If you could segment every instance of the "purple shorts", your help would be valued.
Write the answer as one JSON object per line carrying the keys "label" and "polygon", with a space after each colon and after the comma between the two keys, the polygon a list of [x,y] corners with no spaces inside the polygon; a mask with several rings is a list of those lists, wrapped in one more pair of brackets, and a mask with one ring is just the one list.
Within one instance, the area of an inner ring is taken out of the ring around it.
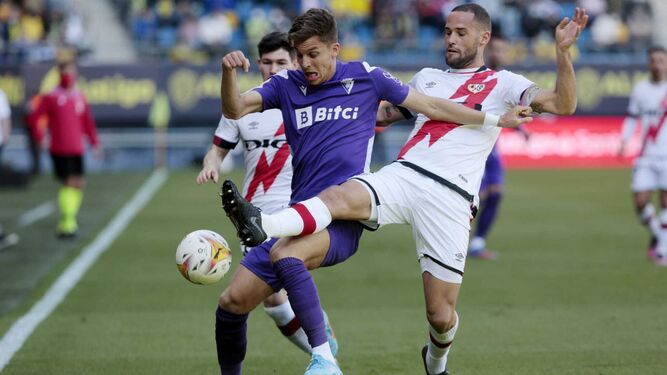
{"label": "purple shorts", "polygon": [[[363,231],[363,227],[361,223],[354,221],[333,221],[327,228],[330,238],[330,245],[324,260],[319,267],[325,267],[334,265],[343,262],[354,254],[358,248],[359,240]],[[270,251],[277,238],[273,238],[268,241],[251,249],[245,257],[241,260],[241,264],[265,282],[275,291],[282,289],[282,284],[274,272],[270,256]]]}
{"label": "purple shorts", "polygon": [[502,161],[498,152],[495,145],[488,157],[485,165],[485,169],[480,188],[480,192],[483,192],[487,190],[489,186],[494,185],[502,185],[504,182],[504,167]]}

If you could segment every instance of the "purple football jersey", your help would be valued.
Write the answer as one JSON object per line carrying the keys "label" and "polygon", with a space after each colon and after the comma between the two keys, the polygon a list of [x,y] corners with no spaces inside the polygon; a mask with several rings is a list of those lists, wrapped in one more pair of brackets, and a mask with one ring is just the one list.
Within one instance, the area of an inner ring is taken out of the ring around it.
{"label": "purple football jersey", "polygon": [[273,76],[261,86],[255,89],[262,95],[264,110],[278,108],[282,110],[287,140],[293,154],[292,203],[311,198],[329,186],[340,184],[351,177],[368,171],[376,121],[376,114],[380,100],[386,100],[394,104],[403,103],[410,88],[382,69],[373,67],[364,62],[336,63],[335,75],[327,82],[314,86],[308,84],[301,70],[293,71],[284,70]]}

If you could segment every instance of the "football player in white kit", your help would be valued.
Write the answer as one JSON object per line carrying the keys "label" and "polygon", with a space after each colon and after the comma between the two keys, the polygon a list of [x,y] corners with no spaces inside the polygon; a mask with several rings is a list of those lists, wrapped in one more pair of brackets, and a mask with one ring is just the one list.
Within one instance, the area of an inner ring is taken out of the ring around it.
{"label": "football player in white kit", "polygon": [[[667,266],[667,130],[663,129],[667,118],[667,50],[662,47],[653,47],[648,50],[648,65],[650,77],[636,85],[631,95],[628,108],[628,115],[625,120],[623,128],[621,144],[619,148],[619,155],[623,154],[626,145],[634,132],[637,122],[641,123],[641,132],[642,146],[639,157],[635,160],[631,185],[636,211],[641,221],[649,230],[651,234],[651,241],[648,252],[648,257],[658,265]],[[651,202],[652,192],[658,190],[661,209],[659,216]]]}
{"label": "football player in white kit", "polygon": [[[196,179],[197,183],[202,184],[208,181],[218,182],[220,167],[224,159],[237,143],[241,141],[244,151],[244,160],[245,174],[243,188],[244,197],[265,212],[271,213],[287,207],[290,199],[292,174],[291,153],[286,140],[281,112],[277,108],[247,115],[238,120],[232,120],[222,117],[215,132],[213,144],[204,159],[202,169]],[[297,69],[296,52],[288,42],[286,33],[272,32],[263,37],[258,45],[259,55],[258,63],[260,72],[264,80],[284,69]],[[264,300],[265,312],[273,319],[283,335],[306,353],[310,353],[311,349],[306,335],[292,310],[285,291],[281,290]],[[332,352],[336,355],[338,345],[325,312],[325,320],[328,337]],[[244,255],[249,250],[242,246]]]}
{"label": "football player in white kit", "polygon": [[[307,231],[303,228],[323,228],[333,220],[363,220],[380,224],[411,224],[416,245],[417,258],[421,268],[430,338],[422,353],[426,373],[432,375],[446,374],[447,355],[460,321],[455,309],[464,270],[471,221],[473,217],[485,161],[501,130],[498,126],[448,123],[432,120],[418,113],[415,127],[395,162],[374,173],[357,176],[339,186],[331,186],[315,197],[294,205],[300,209],[289,208],[275,213],[243,218],[258,224],[268,237],[298,236]],[[524,77],[505,71],[495,72],[484,66],[483,51],[491,36],[491,20],[485,9],[476,4],[466,4],[455,7],[447,18],[445,29],[446,62],[451,68],[445,71],[427,68],[416,74],[409,84],[424,94],[449,99],[492,114],[501,114],[511,106],[528,105],[535,111],[566,115],[574,113],[577,104],[575,78],[570,51],[588,20],[585,10],[577,8],[572,19],[564,18],[556,28],[557,81],[554,90],[541,90]],[[378,112],[378,123],[386,124],[413,116],[407,109],[384,103]]]}

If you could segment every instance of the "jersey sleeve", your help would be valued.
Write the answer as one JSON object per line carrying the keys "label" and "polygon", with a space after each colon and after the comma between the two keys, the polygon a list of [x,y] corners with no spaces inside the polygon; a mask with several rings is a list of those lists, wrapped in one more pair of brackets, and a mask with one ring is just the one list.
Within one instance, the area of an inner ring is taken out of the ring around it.
{"label": "jersey sleeve", "polygon": [[281,71],[280,73],[272,76],[261,85],[253,89],[255,91],[259,93],[262,97],[262,102],[263,110],[266,110],[276,108],[280,108],[280,84],[279,80],[283,80],[286,79],[279,75],[281,73],[286,74],[286,71]]}
{"label": "jersey sleeve", "polygon": [[228,119],[222,116],[216,129],[215,134],[213,138],[213,144],[221,148],[230,150],[235,148],[236,145],[239,141],[239,126],[238,121]]}
{"label": "jersey sleeve", "polygon": [[388,101],[394,105],[398,105],[404,102],[409,92],[409,86],[404,84],[400,80],[381,68],[371,66],[364,62],[363,64],[369,74],[378,94],[379,99]]}
{"label": "jersey sleeve", "polygon": [[507,75],[508,87],[506,97],[510,105],[522,105],[529,106],[539,90],[536,84],[523,76],[508,71],[504,71]]}

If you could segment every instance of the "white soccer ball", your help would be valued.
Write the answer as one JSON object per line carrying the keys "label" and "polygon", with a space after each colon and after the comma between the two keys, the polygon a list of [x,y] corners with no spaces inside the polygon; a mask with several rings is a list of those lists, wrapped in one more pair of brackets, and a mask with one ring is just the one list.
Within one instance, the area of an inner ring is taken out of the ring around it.
{"label": "white soccer ball", "polygon": [[209,230],[196,230],[185,236],[178,246],[176,252],[176,261],[179,272],[189,281],[196,284],[211,284],[217,282],[229,271],[232,259],[232,255],[227,242],[220,234]]}

